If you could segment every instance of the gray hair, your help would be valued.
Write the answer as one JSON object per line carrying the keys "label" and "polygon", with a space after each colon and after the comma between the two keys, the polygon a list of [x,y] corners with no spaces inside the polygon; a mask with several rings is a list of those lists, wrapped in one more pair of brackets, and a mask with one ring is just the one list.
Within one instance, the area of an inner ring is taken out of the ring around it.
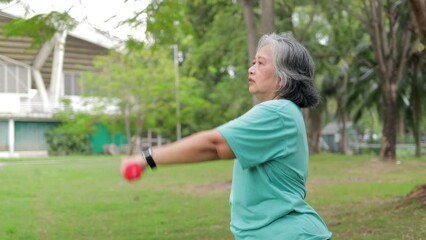
{"label": "gray hair", "polygon": [[257,51],[266,45],[270,45],[273,57],[273,61],[275,72],[275,77],[283,81],[281,88],[276,91],[277,97],[289,100],[293,102],[300,107],[303,108],[315,106],[319,103],[320,97],[319,93],[314,83],[314,75],[315,65],[313,60],[306,48],[300,43],[289,35],[287,34],[282,34],[271,33],[262,36],[258,44]]}

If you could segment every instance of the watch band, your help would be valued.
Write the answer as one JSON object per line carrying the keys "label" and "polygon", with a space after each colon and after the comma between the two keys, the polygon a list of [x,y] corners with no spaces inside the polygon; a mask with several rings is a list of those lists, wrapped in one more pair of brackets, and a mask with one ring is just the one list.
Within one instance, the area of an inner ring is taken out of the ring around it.
{"label": "watch band", "polygon": [[145,151],[144,152],[144,156],[147,162],[151,169],[155,169],[157,167],[155,162],[152,156],[152,148],[150,147]]}

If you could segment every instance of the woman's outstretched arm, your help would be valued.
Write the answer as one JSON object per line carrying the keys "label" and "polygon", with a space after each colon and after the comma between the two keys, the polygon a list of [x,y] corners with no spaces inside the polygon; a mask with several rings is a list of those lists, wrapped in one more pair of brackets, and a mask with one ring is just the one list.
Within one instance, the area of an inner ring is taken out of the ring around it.
{"label": "woman's outstretched arm", "polygon": [[[213,130],[202,131],[184,138],[178,141],[166,145],[154,147],[152,150],[152,157],[157,165],[169,164],[192,163],[212,160],[227,159],[231,159],[235,158],[235,155],[223,136],[217,130],[213,129]],[[133,156],[127,156],[122,159],[121,167],[124,168],[124,166],[130,163],[135,162],[139,163],[142,167],[146,167],[147,163],[143,155],[135,155]]]}

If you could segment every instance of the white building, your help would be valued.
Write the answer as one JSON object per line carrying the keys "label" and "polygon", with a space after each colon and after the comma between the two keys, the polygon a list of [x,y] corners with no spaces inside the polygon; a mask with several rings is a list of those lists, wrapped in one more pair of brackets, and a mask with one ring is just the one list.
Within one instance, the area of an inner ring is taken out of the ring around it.
{"label": "white building", "polygon": [[72,98],[77,103],[81,90],[77,82],[82,72],[94,70],[93,61],[96,56],[108,54],[108,48],[99,44],[91,42],[65,32],[55,34],[51,40],[43,44],[40,48],[34,49],[30,48],[32,39],[24,37],[17,37],[5,38],[2,32],[3,26],[16,17],[0,11],[0,157],[13,157],[38,154],[46,156],[48,148],[45,137],[45,132],[55,124],[52,114],[56,111],[61,109],[62,98]]}

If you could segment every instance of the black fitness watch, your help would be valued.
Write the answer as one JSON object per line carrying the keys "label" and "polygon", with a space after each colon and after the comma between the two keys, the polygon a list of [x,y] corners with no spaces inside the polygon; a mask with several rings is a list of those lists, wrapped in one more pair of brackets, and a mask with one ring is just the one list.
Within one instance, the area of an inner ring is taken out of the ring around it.
{"label": "black fitness watch", "polygon": [[145,151],[144,152],[144,156],[147,162],[151,169],[155,169],[157,167],[152,155],[152,148],[150,147]]}

